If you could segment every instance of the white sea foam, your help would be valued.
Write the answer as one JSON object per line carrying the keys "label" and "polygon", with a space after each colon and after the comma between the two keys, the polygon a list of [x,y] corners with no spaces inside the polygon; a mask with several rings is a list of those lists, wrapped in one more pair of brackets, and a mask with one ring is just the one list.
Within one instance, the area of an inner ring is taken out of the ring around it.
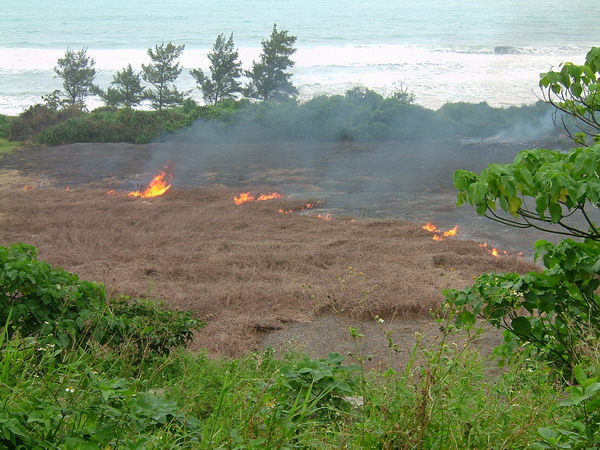
{"label": "white sea foam", "polygon": [[[414,93],[419,104],[432,108],[437,108],[449,101],[487,102],[495,106],[508,106],[536,102],[535,92],[540,72],[546,71],[566,60],[583,61],[585,49],[566,47],[498,54],[493,49],[474,51],[459,51],[455,48],[447,48],[399,45],[347,45],[339,46],[323,46],[299,47],[293,58],[295,62],[293,82],[298,86],[302,99],[321,94],[341,94],[353,86],[361,85],[385,94],[390,93],[402,86]],[[5,48],[0,50],[0,114],[17,114],[30,105],[40,101],[41,96],[61,87],[61,80],[52,72],[58,59],[64,55],[64,49]],[[94,59],[97,72],[96,82],[102,87],[108,86],[114,74],[130,63],[137,71],[150,62],[146,49],[89,49],[87,54]],[[193,98],[201,102],[201,95],[188,71],[193,68],[209,68],[208,49],[188,49],[183,52],[180,62],[183,71],[177,83],[180,89],[190,91]],[[244,68],[249,69],[253,61],[258,59],[260,52],[258,47],[241,47],[239,51]],[[100,99],[90,99],[89,108],[100,106]]]}

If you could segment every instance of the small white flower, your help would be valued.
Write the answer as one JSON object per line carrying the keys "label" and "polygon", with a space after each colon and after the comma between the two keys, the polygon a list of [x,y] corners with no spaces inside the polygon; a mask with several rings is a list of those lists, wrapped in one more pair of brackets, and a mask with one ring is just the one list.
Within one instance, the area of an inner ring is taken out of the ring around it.
{"label": "small white flower", "polygon": [[72,387],[68,387],[64,390],[69,393],[74,393],[75,391],[76,390]]}

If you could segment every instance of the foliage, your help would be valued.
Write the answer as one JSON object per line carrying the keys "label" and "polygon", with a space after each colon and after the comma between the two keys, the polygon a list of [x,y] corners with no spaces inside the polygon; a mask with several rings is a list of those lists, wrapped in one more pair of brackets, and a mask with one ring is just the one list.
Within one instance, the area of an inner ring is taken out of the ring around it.
{"label": "foliage", "polygon": [[168,354],[172,349],[186,345],[192,340],[194,331],[202,329],[206,324],[200,320],[193,318],[191,313],[187,311],[173,311],[165,309],[164,302],[158,302],[121,296],[110,300],[109,305],[111,313],[108,329],[102,332],[108,334],[111,346],[134,345],[141,357],[151,354]]}
{"label": "foliage", "polygon": [[57,65],[54,69],[55,73],[63,80],[63,94],[68,104],[75,106],[84,107],[86,97],[96,92],[97,88],[93,83],[96,73],[94,67],[95,61],[91,58],[87,56],[87,50],[85,47],[78,51],[67,49],[63,58],[58,58]]}
{"label": "foliage", "polygon": [[561,111],[575,118],[575,126],[580,132],[573,132],[566,123],[562,121],[566,133],[580,144],[586,144],[586,135],[590,136],[596,141],[600,141],[600,47],[593,47],[586,55],[585,65],[577,65],[570,62],[563,63],[560,71],[551,71],[541,74],[540,85],[544,101],[555,107],[557,111]]}
{"label": "foliage", "polygon": [[462,326],[475,324],[476,316],[480,316],[493,325],[508,330],[524,344],[530,344],[544,357],[553,362],[558,368],[567,369],[566,374],[581,360],[581,347],[595,339],[600,331],[599,313],[600,309],[600,296],[595,292],[600,285],[600,245],[593,241],[582,243],[567,239],[555,246],[545,241],[538,241],[536,247],[538,254],[545,252],[543,259],[546,270],[522,275],[512,273],[504,274],[485,274],[477,278],[473,286],[460,290],[449,290],[444,292],[448,304],[458,308],[457,324]]}
{"label": "foliage", "polygon": [[[495,164],[489,166],[478,175],[468,171],[460,170],[455,172],[453,177],[458,193],[457,207],[466,202],[475,207],[478,214],[499,222],[519,228],[533,228],[563,235],[592,239],[600,242],[600,233],[587,210],[600,207],[600,143],[590,148],[576,148],[567,153],[539,149],[520,152],[512,164],[499,165]],[[572,220],[578,214],[583,226]],[[535,207],[528,200],[528,198],[535,202]]]}
{"label": "foliage", "polygon": [[182,70],[179,66],[178,60],[186,45],[176,46],[170,42],[165,45],[164,43],[155,46],[154,50],[149,48],[147,52],[153,62],[148,65],[142,64],[143,79],[154,87],[154,90],[147,90],[145,96],[152,101],[152,106],[156,109],[161,110],[166,107],[181,105],[185,96],[185,92],[180,92],[173,83],[178,77]]}
{"label": "foliage", "polygon": [[[460,291],[452,290],[445,292],[447,303],[459,308],[458,323],[462,325],[473,323],[478,314],[494,325],[509,330],[523,343],[531,344],[560,368],[571,370],[579,360],[579,347],[594,338],[600,330],[600,297],[596,292],[600,284],[600,234],[591,214],[600,207],[600,144],[593,147],[576,148],[567,153],[545,150],[530,150],[521,152],[512,164],[489,166],[479,175],[466,171],[455,171],[454,182],[458,192],[458,205],[467,202],[476,208],[478,214],[518,228],[534,228],[545,231],[585,239],[580,243],[567,238],[556,246],[544,241],[536,242],[536,258],[542,255],[545,271],[520,276],[516,274],[485,274],[478,278],[473,286]],[[579,213],[579,221],[573,219]]]}
{"label": "foliage", "polygon": [[10,131],[12,118],[6,115],[1,115],[0,113],[0,139],[8,139]]}
{"label": "foliage", "polygon": [[173,109],[158,111],[139,111],[131,109],[124,109],[118,110],[110,108],[96,110],[88,114],[70,119],[53,126],[47,128],[37,135],[37,142],[48,145],[58,145],[79,142],[117,142],[146,143],[158,138],[163,134],[175,131],[190,125],[197,117],[195,109],[186,115],[179,109]]}
{"label": "foliage", "polygon": [[236,95],[242,91],[239,79],[242,74],[241,63],[239,60],[238,50],[234,50],[233,32],[226,41],[224,35],[220,34],[213,45],[213,50],[207,54],[210,61],[210,78],[200,69],[191,70],[191,75],[195,78],[199,88],[202,92],[203,97],[207,104],[213,105],[225,99],[234,99]]}
{"label": "foliage", "polygon": [[584,369],[580,366],[576,366],[573,371],[577,384],[567,388],[569,396],[560,402],[560,406],[569,408],[572,410],[556,424],[551,427],[541,427],[537,430],[544,441],[537,443],[536,447],[547,448],[597,448],[600,444],[600,383],[598,377],[588,377]]}
{"label": "foliage", "polygon": [[40,103],[31,106],[18,116],[13,119],[10,126],[9,137],[10,140],[26,140],[34,138],[45,129],[60,123],[71,118],[81,116],[84,114],[79,107],[75,106],[59,109],[53,107],[46,104],[38,104]]}
{"label": "foliage", "polygon": [[101,92],[101,96],[105,102],[107,106],[131,108],[140,104],[145,99],[144,90],[141,84],[141,75],[133,71],[131,64],[124,69],[116,73],[113,78],[111,85],[105,92]]}
{"label": "foliage", "polygon": [[37,336],[41,344],[50,343],[64,349],[93,342],[115,348],[134,347],[136,358],[142,358],[169,353],[171,349],[185,345],[192,339],[194,331],[202,328],[205,324],[201,321],[193,318],[189,312],[165,310],[164,304],[122,297],[107,302],[102,285],[79,280],[78,276],[59,269],[53,269],[47,264],[38,260],[36,248],[25,244],[15,244],[8,247],[0,247],[0,322],[6,325],[6,331],[9,338],[17,333],[22,336]]}
{"label": "foliage", "polygon": [[[338,410],[349,406],[346,397],[356,394],[357,385],[352,376],[359,367],[343,365],[343,357],[336,353],[330,353],[328,357],[315,360],[307,357],[293,363],[283,365],[280,370],[282,386],[286,389],[284,395],[287,399],[278,405],[288,413],[295,409],[295,414],[309,416],[313,415],[330,418],[332,415],[336,415]],[[305,404],[305,408],[296,408],[301,403]]]}
{"label": "foliage", "polygon": [[51,346],[43,346],[33,340],[33,345],[24,342],[13,340],[3,347],[3,356],[9,356],[13,365],[0,386],[3,403],[0,409],[0,445],[4,448],[121,448],[159,448],[164,440],[176,435],[183,445],[189,446],[193,440],[187,438],[198,426],[198,420],[181,413],[180,408],[176,403],[144,390],[137,380],[130,380],[93,368],[99,361],[94,359],[91,354],[74,351],[68,354],[60,364],[56,362],[57,351]]}
{"label": "foliage", "polygon": [[53,269],[47,264],[37,260],[37,251],[34,247],[24,244],[14,244],[8,247],[0,247],[0,319],[0,323],[6,324],[9,337],[16,333],[25,336],[39,335],[41,339],[55,343],[64,348],[70,347],[77,343],[88,330],[98,311],[102,310],[105,299],[104,286],[80,280],[77,276],[60,269]]}
{"label": "foliage", "polygon": [[289,57],[296,51],[294,44],[297,38],[288,34],[287,30],[278,31],[275,23],[268,40],[262,40],[262,52],[260,56],[259,62],[253,62],[251,70],[246,72],[246,76],[251,79],[246,90],[247,97],[263,100],[274,100],[278,101],[292,99],[298,94],[298,90],[294,87],[291,81],[292,74],[286,71],[295,64]]}

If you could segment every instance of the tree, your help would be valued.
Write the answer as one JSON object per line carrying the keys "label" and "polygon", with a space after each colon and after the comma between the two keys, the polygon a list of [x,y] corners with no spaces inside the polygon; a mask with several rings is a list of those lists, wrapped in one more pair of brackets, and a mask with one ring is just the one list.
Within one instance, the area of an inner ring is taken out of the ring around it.
{"label": "tree", "polygon": [[140,104],[145,99],[144,90],[141,84],[141,79],[140,74],[133,71],[131,64],[127,67],[115,74],[112,81],[106,91],[100,94],[107,106],[112,106],[130,108]]}
{"label": "tree", "polygon": [[[600,334],[600,231],[593,218],[598,216],[600,205],[600,143],[594,146],[576,148],[567,153],[539,149],[520,152],[513,164],[491,165],[479,175],[460,170],[454,174],[455,185],[458,189],[458,205],[465,201],[475,206],[479,214],[517,228],[530,227],[570,237],[555,245],[542,239],[535,244],[536,258],[541,258],[546,270],[525,274],[486,274],[479,277],[472,286],[461,291],[451,290],[445,292],[447,303],[458,309],[457,324],[473,324],[477,314],[496,327],[508,330],[522,343],[528,343],[558,367],[567,370],[566,377],[580,360],[582,348]],[[525,205],[532,203],[536,206],[529,208]]]}
{"label": "tree", "polygon": [[[557,112],[562,112],[573,118],[575,122],[574,126],[580,132],[573,132],[561,116],[560,120],[568,136],[581,144],[586,144],[586,135],[591,136],[596,141],[600,141],[600,47],[593,47],[586,55],[585,65],[577,65],[569,62],[562,64],[561,71],[551,71],[542,74],[539,85],[542,92],[543,100],[555,107]],[[555,114],[555,124],[558,116]]]}
{"label": "tree", "polygon": [[251,79],[246,89],[246,93],[249,97],[264,100],[286,100],[294,97],[299,93],[290,80],[292,73],[285,71],[296,64],[289,58],[296,50],[294,44],[297,38],[288,34],[286,30],[278,31],[275,23],[269,39],[262,41],[262,51],[259,62],[253,62],[251,71],[246,71],[246,75]]}
{"label": "tree", "polygon": [[54,69],[55,73],[63,80],[64,95],[66,104],[84,106],[86,97],[97,92],[97,88],[93,83],[96,73],[94,67],[95,61],[91,58],[87,56],[87,50],[84,46],[81,50],[75,51],[68,48],[63,58],[58,59],[57,65]]}
{"label": "tree", "polygon": [[176,46],[170,42],[167,44],[156,45],[154,50],[150,49],[147,52],[153,62],[148,65],[142,64],[143,77],[144,81],[149,82],[156,90],[146,90],[145,94],[152,102],[152,106],[156,109],[162,110],[164,107],[180,105],[184,101],[185,92],[180,92],[173,83],[178,77],[182,70],[177,61],[184,49],[186,45]]}
{"label": "tree", "polygon": [[233,32],[227,41],[222,33],[217,37],[213,46],[213,51],[207,55],[211,63],[209,68],[210,72],[210,77],[205,74],[201,69],[195,69],[190,71],[191,75],[195,78],[199,88],[202,92],[204,100],[209,104],[215,104],[225,99],[233,99],[237,93],[242,91],[239,79],[242,74],[241,63],[238,59],[239,55],[237,50],[234,51]]}

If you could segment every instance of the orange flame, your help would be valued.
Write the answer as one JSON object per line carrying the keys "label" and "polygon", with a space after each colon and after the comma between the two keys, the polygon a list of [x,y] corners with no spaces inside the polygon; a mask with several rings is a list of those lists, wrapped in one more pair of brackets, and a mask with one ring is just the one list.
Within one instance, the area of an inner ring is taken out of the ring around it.
{"label": "orange flame", "polygon": [[433,224],[429,222],[422,226],[422,230],[423,229],[430,232],[435,232],[439,231],[437,227]]}
{"label": "orange flame", "polygon": [[283,197],[283,195],[274,192],[270,194],[266,194],[260,195],[257,199],[257,201],[263,201],[267,200],[278,199]]}
{"label": "orange flame", "polygon": [[458,230],[458,226],[456,226],[451,229],[447,231],[443,232],[443,236],[446,237],[452,237],[456,235]]}
{"label": "orange flame", "polygon": [[445,239],[443,238],[449,237],[453,237],[457,235],[458,229],[458,225],[449,230],[445,231],[441,231],[437,226],[429,222],[422,226],[422,229],[433,233],[437,233],[432,236],[433,241],[441,241]]}
{"label": "orange flame", "polygon": [[130,192],[126,195],[129,197],[152,198],[160,196],[164,194],[172,187],[170,183],[173,175],[166,171],[173,170],[168,166],[164,166],[164,170],[159,170],[159,172],[151,181],[146,189],[142,191],[138,190]]}
{"label": "orange flame", "polygon": [[238,196],[233,198],[234,204],[238,205],[255,200],[255,197],[250,194],[250,192],[245,192],[247,193],[242,193]]}
{"label": "orange flame", "polygon": [[66,192],[70,192],[70,187],[68,186],[66,186],[65,190]]}
{"label": "orange flame", "polygon": [[489,247],[486,241],[485,243],[481,244],[479,244],[480,247],[484,249],[489,253],[496,257],[505,256],[513,256],[520,257],[524,256],[522,252],[515,253],[511,255],[510,253],[505,250],[500,250],[494,247]]}
{"label": "orange flame", "polygon": [[263,201],[275,199],[283,198],[283,195],[275,192],[268,194],[262,194],[257,197],[253,196],[250,192],[245,192],[247,193],[242,193],[238,196],[233,199],[235,205],[240,205],[244,203],[255,201]]}
{"label": "orange flame", "polygon": [[332,221],[333,219],[331,215],[332,214],[327,214],[323,215],[321,214],[317,214],[316,218],[321,219],[327,221]]}
{"label": "orange flame", "polygon": [[287,209],[280,208],[277,212],[282,213],[288,214],[300,211],[304,211],[303,210],[316,208],[321,205],[321,201],[316,200],[318,201],[312,202],[306,203],[306,204]]}
{"label": "orange flame", "polygon": [[33,190],[34,188],[34,187],[27,185],[23,187],[23,190]]}

